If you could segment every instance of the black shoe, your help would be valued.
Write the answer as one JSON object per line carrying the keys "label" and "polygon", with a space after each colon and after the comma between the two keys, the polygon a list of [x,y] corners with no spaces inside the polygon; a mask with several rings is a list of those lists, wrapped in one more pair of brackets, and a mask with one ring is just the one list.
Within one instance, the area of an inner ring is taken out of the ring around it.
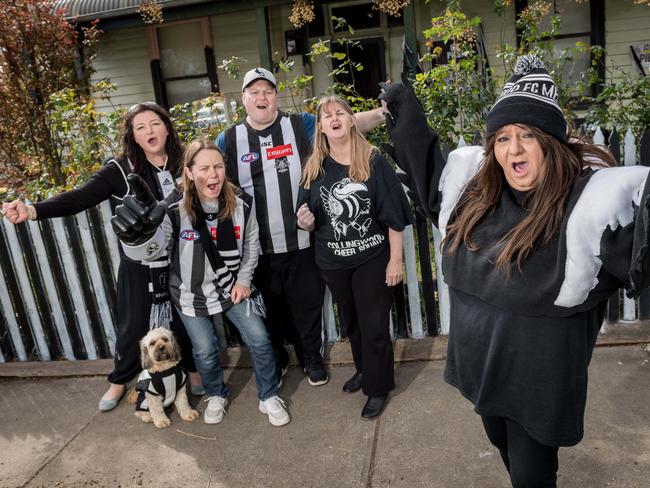
{"label": "black shoe", "polygon": [[346,381],[342,388],[344,392],[351,393],[355,392],[361,389],[362,385],[362,373],[356,372],[350,379]]}
{"label": "black shoe", "polygon": [[386,402],[387,395],[383,395],[381,396],[369,396],[367,401],[362,410],[361,416],[366,419],[371,419],[379,416],[382,412]]}
{"label": "black shoe", "polygon": [[308,377],[309,384],[313,386],[318,386],[326,384],[328,382],[329,378],[321,357],[318,357],[309,361],[308,361],[305,367],[305,372]]}

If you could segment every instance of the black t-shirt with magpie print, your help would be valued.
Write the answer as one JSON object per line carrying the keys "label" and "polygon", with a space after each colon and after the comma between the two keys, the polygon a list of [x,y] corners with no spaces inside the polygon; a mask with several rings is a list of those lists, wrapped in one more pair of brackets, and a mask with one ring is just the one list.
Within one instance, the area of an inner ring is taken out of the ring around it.
{"label": "black t-shirt with magpie print", "polygon": [[323,174],[312,182],[310,189],[301,188],[298,199],[298,209],[303,203],[307,203],[315,218],[315,253],[317,265],[322,269],[348,269],[359,265],[378,255],[389,245],[388,236],[388,228],[401,232],[411,221],[410,206],[399,181],[390,165],[382,155],[375,151],[370,162],[371,176],[366,182],[353,182],[349,176],[349,166],[341,164],[328,156],[323,163]]}

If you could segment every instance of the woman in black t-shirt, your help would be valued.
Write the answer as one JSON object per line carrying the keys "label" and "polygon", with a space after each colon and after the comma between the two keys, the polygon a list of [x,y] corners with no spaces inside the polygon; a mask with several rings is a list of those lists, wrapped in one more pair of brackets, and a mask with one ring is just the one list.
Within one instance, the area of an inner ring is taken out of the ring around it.
{"label": "woman in black t-shirt", "polygon": [[[161,201],[175,189],[175,179],[180,175],[183,147],[166,111],[154,103],[149,102],[133,105],[124,116],[122,132],[122,154],[117,158],[109,160],[80,188],[65,192],[33,205],[26,205],[19,200],[3,205],[3,211],[10,222],[16,224],[24,221],[69,216],[90,208],[108,199],[114,204],[119,203],[131,191],[125,175],[135,172],[143,178],[155,196]],[[125,257],[120,246],[120,261],[117,283],[118,320],[116,334],[114,369],[108,376],[110,387],[99,402],[99,411],[108,411],[116,406],[126,390],[126,383],[138,374],[140,367],[138,342],[148,332],[154,294],[148,290],[151,283],[160,282],[150,278],[155,269]],[[191,344],[181,323],[173,313],[172,327],[181,346],[185,366],[190,372],[192,391],[196,394],[202,393],[202,386],[191,355]],[[165,295],[168,290],[155,290],[159,297]]]}
{"label": "woman in black t-shirt", "polygon": [[298,199],[297,222],[302,229],[315,232],[315,248],[316,262],[338,305],[339,316],[350,340],[356,371],[343,387],[346,392],[362,391],[368,398],[362,412],[363,418],[372,418],[381,414],[388,394],[394,387],[393,352],[389,329],[389,316],[394,286],[402,280],[402,254],[403,228],[411,222],[409,203],[391,166],[366,140],[357,128],[353,112],[347,103],[337,96],[322,98],[317,108],[317,125],[314,140],[314,150],[304,169],[300,194]]}

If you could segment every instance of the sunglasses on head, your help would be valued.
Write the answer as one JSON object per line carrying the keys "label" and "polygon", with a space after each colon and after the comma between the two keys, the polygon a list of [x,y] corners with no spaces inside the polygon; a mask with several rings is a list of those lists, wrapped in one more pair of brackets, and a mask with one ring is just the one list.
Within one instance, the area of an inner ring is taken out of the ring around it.
{"label": "sunglasses on head", "polygon": [[153,107],[160,108],[160,107],[157,103],[149,101],[138,103],[137,103],[133,105],[127,109],[127,113],[130,113],[137,110],[141,107]]}

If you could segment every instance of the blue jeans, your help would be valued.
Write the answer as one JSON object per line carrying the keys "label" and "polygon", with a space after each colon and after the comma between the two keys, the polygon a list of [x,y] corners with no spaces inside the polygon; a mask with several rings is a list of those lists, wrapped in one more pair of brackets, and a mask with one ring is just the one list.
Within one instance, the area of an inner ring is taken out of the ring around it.
{"label": "blue jeans", "polygon": [[[247,316],[247,305],[245,300],[233,306],[224,313],[238,329],[244,342],[248,348],[255,375],[259,399],[265,400],[277,394],[278,384],[275,359],[269,336],[262,319],[252,311]],[[229,391],[223,380],[223,370],[219,361],[219,346],[218,341],[211,318],[203,316],[197,317],[188,316],[178,310],[192,343],[193,349],[193,356],[207,396],[227,397]]]}

